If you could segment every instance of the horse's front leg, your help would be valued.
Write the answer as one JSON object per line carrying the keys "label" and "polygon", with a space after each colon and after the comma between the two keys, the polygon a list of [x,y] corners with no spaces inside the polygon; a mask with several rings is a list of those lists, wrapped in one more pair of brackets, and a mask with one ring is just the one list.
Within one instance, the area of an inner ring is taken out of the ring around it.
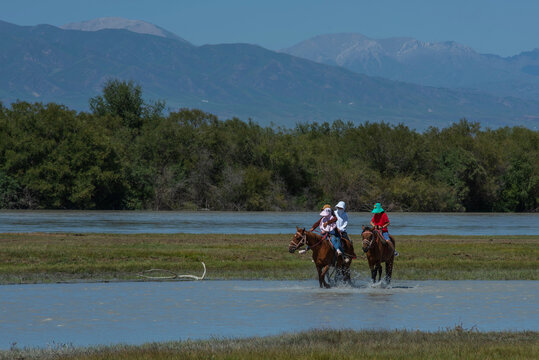
{"label": "horse's front leg", "polygon": [[381,263],[379,263],[377,264],[378,276],[378,281],[382,280],[381,279],[382,272],[382,268]]}
{"label": "horse's front leg", "polygon": [[325,288],[330,288],[330,286],[325,280],[325,276],[328,271],[330,266],[328,265],[327,265],[323,267],[321,272],[319,276],[320,276],[321,287],[322,287],[322,283]]}
{"label": "horse's front leg", "polygon": [[377,268],[375,264],[369,264],[370,270],[371,270],[372,282],[375,283],[376,283],[376,278]]}
{"label": "horse's front leg", "polygon": [[323,288],[323,282],[322,267],[318,265],[316,265],[316,267],[318,275],[320,288]]}

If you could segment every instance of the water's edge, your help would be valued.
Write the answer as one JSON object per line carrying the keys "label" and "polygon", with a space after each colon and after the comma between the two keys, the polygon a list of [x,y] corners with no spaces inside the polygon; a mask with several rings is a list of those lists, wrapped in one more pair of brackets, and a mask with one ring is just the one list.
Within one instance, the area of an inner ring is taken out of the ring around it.
{"label": "water's edge", "polygon": [[[319,217],[317,213],[303,212],[171,212],[135,211],[19,211],[0,211],[0,233],[22,233],[33,232],[56,233],[120,233],[124,234],[145,233],[203,233],[248,234],[288,234],[294,232],[297,226],[310,228]],[[390,232],[397,235],[436,235],[440,234],[451,235],[539,235],[539,213],[510,214],[504,213],[388,213],[391,223]],[[371,213],[349,213],[349,223],[348,232],[352,234],[361,234],[361,225],[370,223]]]}

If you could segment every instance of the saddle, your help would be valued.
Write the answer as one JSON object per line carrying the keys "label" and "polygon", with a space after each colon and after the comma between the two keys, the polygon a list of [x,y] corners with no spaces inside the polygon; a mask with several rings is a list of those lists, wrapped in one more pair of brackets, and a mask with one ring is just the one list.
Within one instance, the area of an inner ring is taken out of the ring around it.
{"label": "saddle", "polygon": [[[343,245],[343,257],[346,258],[348,257],[352,259],[357,259],[357,257],[354,251],[353,252],[353,247],[351,241],[343,237],[338,237],[341,241],[341,245]],[[327,233],[323,236],[322,240],[324,240],[328,242],[331,248],[332,248],[336,256],[336,250],[332,242],[329,237],[329,233]],[[335,258],[334,262],[336,262],[337,255]]]}
{"label": "saddle", "polygon": [[[382,232],[379,230],[374,230],[374,231],[377,235],[383,242],[383,245],[386,246],[388,245],[387,241],[383,236]],[[395,248],[395,241],[392,235],[389,235],[390,240],[392,243]]]}

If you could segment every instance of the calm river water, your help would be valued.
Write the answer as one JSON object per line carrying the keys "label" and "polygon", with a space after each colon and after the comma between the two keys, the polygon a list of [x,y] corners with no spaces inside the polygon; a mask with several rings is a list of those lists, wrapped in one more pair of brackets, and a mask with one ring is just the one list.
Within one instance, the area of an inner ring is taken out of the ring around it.
{"label": "calm river water", "polygon": [[460,325],[481,331],[512,330],[539,330],[539,281],[396,281],[391,289],[371,288],[364,283],[352,288],[319,289],[317,281],[202,281],[198,282],[141,282],[78,284],[0,285],[0,349],[7,349],[15,341],[18,347],[31,346],[45,347],[54,344],[71,343],[75,345],[89,345],[122,343],[137,344],[156,341],[218,337],[236,337],[261,336],[318,328],[379,329],[408,329],[430,331],[442,330]]}
{"label": "calm river water", "polygon": [[[317,212],[181,212],[121,211],[0,211],[0,233],[13,232],[63,232],[86,233],[255,233],[277,234],[295,232],[295,226],[310,227],[318,218]],[[513,214],[497,213],[403,213],[388,213],[391,221],[390,232],[399,235],[451,234],[456,235],[466,234],[487,235],[539,235],[539,213]],[[356,234],[361,233],[361,225],[369,223],[372,215],[368,213],[349,213],[349,233]]]}

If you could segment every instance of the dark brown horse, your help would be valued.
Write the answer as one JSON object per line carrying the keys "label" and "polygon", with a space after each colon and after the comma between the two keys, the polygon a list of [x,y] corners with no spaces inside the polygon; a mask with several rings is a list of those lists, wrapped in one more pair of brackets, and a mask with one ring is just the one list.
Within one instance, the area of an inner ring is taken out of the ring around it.
{"label": "dark brown horse", "polygon": [[343,247],[346,257],[336,256],[335,252],[328,239],[317,233],[307,231],[303,228],[297,227],[297,230],[289,245],[289,252],[292,253],[303,246],[309,246],[313,253],[312,257],[317,269],[320,287],[330,288],[330,285],[325,281],[325,276],[331,266],[335,266],[337,271],[342,277],[344,281],[350,282],[350,270],[351,260],[356,258],[352,244],[342,239]]}
{"label": "dark brown horse", "polygon": [[378,282],[381,278],[382,270],[381,262],[385,262],[386,266],[386,274],[385,279],[388,284],[391,280],[394,260],[394,252],[395,250],[394,239],[390,237],[391,241],[386,244],[385,239],[381,238],[382,236],[380,232],[369,227],[363,226],[362,239],[362,249],[366,254],[370,270],[371,270],[372,280],[374,284],[376,281],[376,275],[378,272]]}

